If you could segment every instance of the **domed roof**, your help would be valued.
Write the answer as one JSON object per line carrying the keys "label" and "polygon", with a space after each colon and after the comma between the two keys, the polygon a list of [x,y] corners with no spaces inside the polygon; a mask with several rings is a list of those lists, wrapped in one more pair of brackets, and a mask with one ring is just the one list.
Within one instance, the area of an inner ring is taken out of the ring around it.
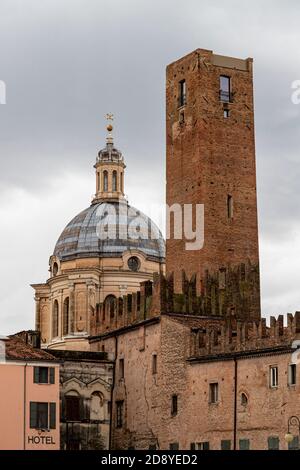
{"label": "domed roof", "polygon": [[112,142],[107,142],[106,147],[99,151],[98,154],[96,162],[123,162],[124,160],[122,153],[122,152],[115,147]]}
{"label": "domed roof", "polygon": [[138,250],[145,254],[148,259],[152,259],[158,261],[164,261],[165,253],[165,243],[160,231],[150,218],[131,206],[126,201],[120,202],[106,201],[93,204],[75,217],[66,227],[59,238],[55,247],[54,254],[62,261],[76,258],[97,257],[116,257],[121,256],[126,251],[132,249]]}

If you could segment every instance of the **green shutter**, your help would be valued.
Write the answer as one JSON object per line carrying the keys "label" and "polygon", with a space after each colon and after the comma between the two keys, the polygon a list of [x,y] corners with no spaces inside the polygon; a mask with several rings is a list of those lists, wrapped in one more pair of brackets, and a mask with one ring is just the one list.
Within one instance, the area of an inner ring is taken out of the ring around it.
{"label": "green shutter", "polygon": [[221,450],[231,450],[231,441],[229,440],[222,440],[221,443]]}
{"label": "green shutter", "polygon": [[30,428],[32,429],[37,428],[37,403],[35,402],[30,402]]}
{"label": "green shutter", "polygon": [[50,403],[50,429],[56,429],[56,403]]}
{"label": "green shutter", "polygon": [[206,451],[210,450],[210,446],[209,442],[203,442],[203,450]]}
{"label": "green shutter", "polygon": [[250,443],[249,439],[241,439],[239,442],[239,449],[242,450],[250,450]]}
{"label": "green shutter", "polygon": [[49,368],[50,376],[50,384],[54,384],[55,382],[55,369],[56,368],[53,367]]}
{"label": "green shutter", "polygon": [[195,449],[196,451],[196,447],[195,443],[191,443],[190,446],[190,450],[194,451]]}
{"label": "green shutter", "polygon": [[34,383],[39,383],[39,367],[34,367]]}
{"label": "green shutter", "polygon": [[277,437],[269,437],[268,440],[268,450],[279,450],[279,438]]}

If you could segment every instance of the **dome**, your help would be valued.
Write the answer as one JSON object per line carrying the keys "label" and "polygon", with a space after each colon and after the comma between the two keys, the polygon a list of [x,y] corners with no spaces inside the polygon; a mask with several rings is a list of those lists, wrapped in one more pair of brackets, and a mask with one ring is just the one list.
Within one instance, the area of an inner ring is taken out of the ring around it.
{"label": "dome", "polygon": [[97,161],[95,162],[101,162],[99,161],[106,162],[123,162],[124,160],[123,156],[121,151],[116,148],[113,144],[114,143],[107,143],[105,148],[104,148],[98,152]]}
{"label": "dome", "polygon": [[164,261],[165,253],[165,242],[160,231],[150,218],[131,206],[126,201],[122,202],[103,201],[92,205],[76,216],[66,227],[59,238],[55,247],[54,254],[62,261],[78,258],[99,257],[116,257],[121,256],[126,250],[139,250],[149,259],[157,261]]}

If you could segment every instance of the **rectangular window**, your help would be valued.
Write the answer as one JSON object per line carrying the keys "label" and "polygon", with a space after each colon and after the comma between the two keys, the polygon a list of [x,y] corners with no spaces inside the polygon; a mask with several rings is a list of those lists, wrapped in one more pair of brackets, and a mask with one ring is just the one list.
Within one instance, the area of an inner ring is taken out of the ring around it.
{"label": "rectangular window", "polygon": [[222,440],[221,443],[221,450],[227,451],[225,450],[231,450],[231,441],[229,440]]}
{"label": "rectangular window", "polygon": [[220,100],[224,102],[230,102],[231,100],[231,81],[230,77],[226,76],[220,76]]}
{"label": "rectangular window", "polygon": [[157,356],[155,353],[152,357],[152,373],[153,375],[157,374]]}
{"label": "rectangular window", "polygon": [[171,451],[172,450],[179,450],[179,443],[171,443],[169,447]]}
{"label": "rectangular window", "polygon": [[276,366],[271,366],[270,369],[270,388],[277,388],[278,386],[278,367]]}
{"label": "rectangular window", "polygon": [[34,402],[30,402],[30,429],[56,429],[56,403],[50,403]]}
{"label": "rectangular window", "polygon": [[120,359],[119,362],[119,377],[120,379],[124,379],[124,359]]}
{"label": "rectangular window", "polygon": [[291,364],[289,365],[288,376],[288,385],[292,386],[295,385],[296,385],[296,373],[297,367],[296,369],[296,364]]}
{"label": "rectangular window", "polygon": [[227,119],[230,117],[230,110],[228,109],[224,109],[223,114],[224,118]]}
{"label": "rectangular window", "polygon": [[108,401],[107,404],[107,412],[110,417],[111,414],[111,401]]}
{"label": "rectangular window", "polygon": [[209,386],[209,401],[211,404],[215,404],[218,403],[218,391],[219,393],[218,387],[218,383],[211,383]]}
{"label": "rectangular window", "polygon": [[299,436],[296,436],[294,437],[292,442],[288,443],[288,450],[299,450]]}
{"label": "rectangular window", "polygon": [[118,428],[122,428],[123,426],[123,412],[124,402],[122,401],[117,401],[116,404],[116,409],[117,413],[116,420],[116,427]]}
{"label": "rectangular window", "polygon": [[43,384],[54,384],[55,382],[55,368],[51,367],[52,368],[44,367],[34,367],[34,383]]}
{"label": "rectangular window", "polygon": [[177,415],[178,411],[178,397],[177,395],[173,395],[172,397],[171,412],[172,416],[173,416]]}
{"label": "rectangular window", "polygon": [[242,450],[250,450],[250,440],[248,439],[242,439],[240,440],[239,441],[239,449]]}
{"label": "rectangular window", "polygon": [[277,437],[269,437],[268,440],[268,450],[279,450],[279,438]]}
{"label": "rectangular window", "polygon": [[179,83],[179,101],[178,106],[181,107],[185,105],[186,103],[186,82],[185,80],[181,80]]}
{"label": "rectangular window", "polygon": [[65,415],[66,421],[71,422],[76,422],[80,421],[80,398],[77,396],[65,396]]}
{"label": "rectangular window", "polygon": [[196,450],[206,451],[210,450],[210,443],[208,442],[201,442],[196,444]]}
{"label": "rectangular window", "polygon": [[227,213],[228,219],[232,219],[233,217],[233,197],[230,195],[228,195],[227,198]]}

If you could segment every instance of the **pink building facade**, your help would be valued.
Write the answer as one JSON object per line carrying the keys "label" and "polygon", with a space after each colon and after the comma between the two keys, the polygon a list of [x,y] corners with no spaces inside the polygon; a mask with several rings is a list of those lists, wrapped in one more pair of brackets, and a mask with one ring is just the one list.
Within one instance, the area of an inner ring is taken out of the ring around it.
{"label": "pink building facade", "polygon": [[59,387],[59,362],[48,353],[32,347],[17,336],[0,339],[1,346],[0,369],[0,450],[59,450],[60,446]]}

